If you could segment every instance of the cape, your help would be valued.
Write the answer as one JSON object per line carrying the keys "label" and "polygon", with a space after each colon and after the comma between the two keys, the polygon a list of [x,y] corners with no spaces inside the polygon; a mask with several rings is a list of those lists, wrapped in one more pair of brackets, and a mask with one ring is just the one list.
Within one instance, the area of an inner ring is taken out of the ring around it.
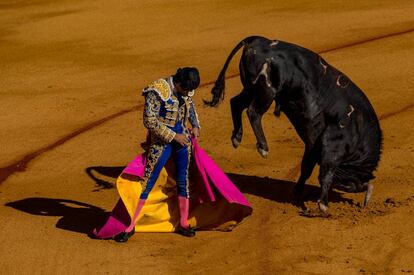
{"label": "cape", "polygon": [[[244,196],[224,173],[193,139],[192,153],[193,152],[189,175],[190,183],[190,201],[189,224],[199,230],[211,230],[230,231],[246,217],[252,213],[252,208]],[[172,160],[162,170],[146,202],[139,215],[135,228],[136,232],[174,232],[179,223],[179,216],[178,199],[176,193],[175,172]],[[104,224],[92,231],[97,238],[111,238],[122,232],[127,228],[136,209],[141,192],[141,180],[143,176],[146,159],[145,154],[140,154],[126,167],[118,178],[116,183],[120,198]]]}

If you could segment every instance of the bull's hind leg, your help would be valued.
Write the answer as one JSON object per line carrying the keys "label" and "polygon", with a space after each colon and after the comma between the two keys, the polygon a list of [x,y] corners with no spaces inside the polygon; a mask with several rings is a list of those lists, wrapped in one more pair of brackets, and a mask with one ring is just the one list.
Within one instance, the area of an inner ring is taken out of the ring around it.
{"label": "bull's hind leg", "polygon": [[320,153],[319,148],[319,146],[312,145],[314,146],[312,148],[309,144],[305,148],[305,150],[302,161],[301,166],[301,173],[299,179],[294,188],[294,194],[297,199],[301,199],[303,195],[304,188],[306,180],[310,177],[314,168],[316,164]]}
{"label": "bull's hind leg", "polygon": [[269,109],[273,101],[273,94],[272,90],[268,89],[260,89],[253,100],[249,107],[247,111],[248,116],[256,138],[257,142],[256,146],[258,151],[262,157],[267,157],[268,153],[268,147],[261,123],[263,114]]}
{"label": "bull's hind leg", "polygon": [[244,89],[240,94],[234,97],[230,100],[232,117],[234,127],[231,139],[234,148],[238,147],[242,139],[243,132],[242,125],[242,112],[251,104],[252,100],[252,96]]}

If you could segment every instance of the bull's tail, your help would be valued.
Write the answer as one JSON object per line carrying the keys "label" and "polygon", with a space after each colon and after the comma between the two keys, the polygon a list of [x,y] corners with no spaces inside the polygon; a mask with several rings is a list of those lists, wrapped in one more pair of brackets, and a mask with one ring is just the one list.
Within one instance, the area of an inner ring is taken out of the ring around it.
{"label": "bull's tail", "polygon": [[238,51],[241,48],[250,43],[254,40],[261,37],[257,36],[250,36],[240,41],[232,51],[228,57],[219,75],[211,92],[213,96],[212,100],[208,101],[204,100],[204,103],[209,106],[215,107],[216,106],[224,99],[225,81],[225,73],[233,57]]}

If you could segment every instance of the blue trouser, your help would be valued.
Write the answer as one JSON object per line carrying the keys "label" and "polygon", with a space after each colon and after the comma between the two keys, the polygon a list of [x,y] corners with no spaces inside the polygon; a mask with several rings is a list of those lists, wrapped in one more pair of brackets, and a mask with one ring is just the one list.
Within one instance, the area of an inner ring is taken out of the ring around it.
{"label": "blue trouser", "polygon": [[[149,194],[153,187],[162,169],[173,154],[176,168],[176,175],[177,192],[179,196],[189,198],[188,182],[189,183],[188,177],[191,152],[191,145],[187,146],[183,146],[174,141],[165,145],[161,145],[151,144],[151,147],[149,151],[145,170],[148,171],[143,187],[143,190],[139,199],[147,199]],[[171,129],[177,133],[183,133],[183,128],[181,122],[179,122]]]}

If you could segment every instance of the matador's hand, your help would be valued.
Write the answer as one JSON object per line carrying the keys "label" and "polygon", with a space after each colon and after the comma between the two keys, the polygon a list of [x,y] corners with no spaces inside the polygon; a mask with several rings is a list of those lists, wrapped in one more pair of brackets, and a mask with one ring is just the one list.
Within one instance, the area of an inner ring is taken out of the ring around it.
{"label": "matador's hand", "polygon": [[197,128],[193,128],[192,130],[192,134],[193,138],[197,139],[200,135],[200,129],[196,127]]}
{"label": "matador's hand", "polygon": [[177,134],[175,135],[173,140],[177,142],[181,145],[184,146],[188,146],[190,142],[186,135],[184,134]]}

